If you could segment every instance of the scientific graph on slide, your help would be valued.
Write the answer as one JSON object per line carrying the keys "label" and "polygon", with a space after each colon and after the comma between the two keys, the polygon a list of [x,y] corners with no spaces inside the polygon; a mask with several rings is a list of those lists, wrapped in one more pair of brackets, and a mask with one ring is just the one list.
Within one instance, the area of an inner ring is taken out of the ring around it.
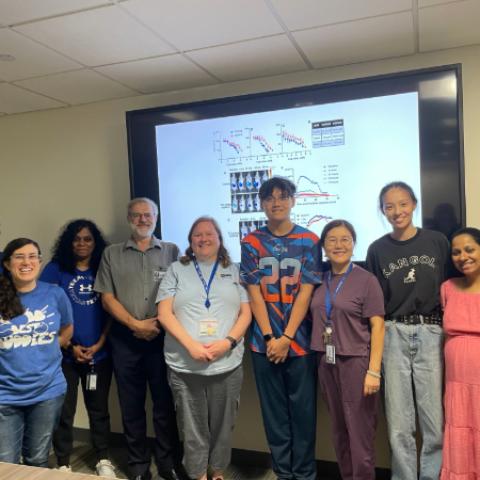
{"label": "scientific graph on slide", "polygon": [[305,227],[310,228],[315,224],[319,222],[323,222],[327,223],[333,219],[332,217],[318,214],[308,219],[308,220]]}
{"label": "scientific graph on slide", "polygon": [[[232,215],[241,216],[240,240],[253,224],[257,223],[262,213],[259,191],[262,184],[276,174],[289,179],[296,185],[296,204],[295,223],[318,230],[327,221],[333,218],[334,210],[327,208],[338,203],[339,195],[334,191],[338,189],[339,175],[339,164],[323,164],[321,156],[314,158],[308,137],[295,132],[293,128],[287,128],[286,122],[276,123],[269,131],[266,127],[261,133],[251,126],[224,131],[213,131],[213,151],[217,158],[220,168],[224,167],[230,179],[230,202]],[[318,173],[323,184],[334,188],[326,189],[317,178],[311,178],[313,172]],[[328,212],[319,215],[318,206],[326,206]],[[318,137],[318,127],[312,129],[312,139]],[[309,172],[310,176],[296,173],[301,171]]]}
{"label": "scientific graph on slide", "polygon": [[298,158],[312,154],[307,148],[307,143],[305,138],[291,130],[287,129],[285,123],[279,123],[274,126],[273,130],[268,133],[260,131],[252,127],[246,127],[239,129],[235,129],[228,131],[215,131],[213,135],[214,151],[222,164],[229,165],[237,165],[241,164],[248,159],[254,159],[268,161],[281,158],[292,157]]}
{"label": "scientific graph on slide", "polygon": [[188,229],[196,217],[207,214],[215,217],[221,226],[226,245],[235,261],[240,260],[240,241],[245,235],[265,222],[259,194],[262,184],[274,176],[286,177],[296,185],[295,207],[292,211],[292,220],[320,235],[325,224],[336,218],[346,218],[358,228],[358,241],[355,251],[356,259],[364,259],[368,244],[386,230],[377,212],[377,195],[381,187],[390,181],[401,180],[411,184],[416,192],[420,192],[420,169],[418,127],[418,100],[416,92],[311,106],[156,126],[158,167],[162,236],[185,248]]}
{"label": "scientific graph on slide", "polygon": [[330,203],[338,201],[338,194],[322,189],[321,184],[305,175],[301,175],[296,182],[296,186],[297,194],[296,192],[297,204],[306,205],[316,205],[320,203]]}

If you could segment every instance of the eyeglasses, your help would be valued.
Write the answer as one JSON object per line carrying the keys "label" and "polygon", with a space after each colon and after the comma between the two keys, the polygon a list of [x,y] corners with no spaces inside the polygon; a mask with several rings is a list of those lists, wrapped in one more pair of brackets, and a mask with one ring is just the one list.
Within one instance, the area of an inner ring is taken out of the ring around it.
{"label": "eyeglasses", "polygon": [[23,254],[13,254],[11,258],[15,261],[18,262],[22,262],[27,260],[33,262],[38,261],[42,258],[40,254],[33,254],[35,253],[27,255]]}
{"label": "eyeglasses", "polygon": [[146,213],[130,212],[129,215],[132,218],[136,220],[141,218],[142,217],[148,220],[154,218],[154,214],[150,213]]}
{"label": "eyeglasses", "polygon": [[325,245],[329,247],[334,247],[338,244],[339,244],[343,247],[347,247],[351,246],[353,242],[353,238],[351,237],[343,237],[339,238],[333,237],[327,237],[325,240]]}
{"label": "eyeglasses", "polygon": [[283,195],[276,197],[275,197],[272,195],[270,195],[263,200],[265,203],[270,204],[274,203],[276,201],[281,202],[285,202],[292,198],[290,195]]}

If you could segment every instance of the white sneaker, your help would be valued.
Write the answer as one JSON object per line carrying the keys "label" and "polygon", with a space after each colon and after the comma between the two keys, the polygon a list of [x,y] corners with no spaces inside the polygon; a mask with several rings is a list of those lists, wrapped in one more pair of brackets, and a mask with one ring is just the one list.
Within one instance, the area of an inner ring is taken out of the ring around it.
{"label": "white sneaker", "polygon": [[96,472],[98,476],[101,476],[111,478],[117,478],[115,472],[114,468],[110,460],[108,459],[101,459],[96,465]]}
{"label": "white sneaker", "polygon": [[72,472],[72,468],[68,465],[63,465],[59,467],[58,466],[57,470],[63,472],[67,472],[71,473]]}

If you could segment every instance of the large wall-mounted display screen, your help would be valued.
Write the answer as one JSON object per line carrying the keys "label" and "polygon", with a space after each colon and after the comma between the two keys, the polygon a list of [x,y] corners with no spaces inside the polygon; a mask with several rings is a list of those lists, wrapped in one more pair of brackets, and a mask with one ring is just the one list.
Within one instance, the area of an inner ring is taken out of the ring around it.
{"label": "large wall-mounted display screen", "polygon": [[460,67],[440,69],[276,92],[132,112],[127,113],[132,196],[149,196],[160,203],[160,231],[163,238],[175,242],[184,250],[187,246],[187,233],[192,222],[201,215],[212,215],[220,223],[227,248],[235,262],[240,259],[240,239],[265,222],[257,192],[264,181],[276,175],[289,178],[297,187],[296,203],[291,220],[320,234],[323,226],[334,218],[346,218],[356,227],[358,236],[354,260],[363,261],[369,244],[389,229],[378,209],[378,193],[382,186],[391,181],[403,180],[413,187],[419,199],[415,224],[443,230],[447,233],[461,224],[465,218],[462,170]]}

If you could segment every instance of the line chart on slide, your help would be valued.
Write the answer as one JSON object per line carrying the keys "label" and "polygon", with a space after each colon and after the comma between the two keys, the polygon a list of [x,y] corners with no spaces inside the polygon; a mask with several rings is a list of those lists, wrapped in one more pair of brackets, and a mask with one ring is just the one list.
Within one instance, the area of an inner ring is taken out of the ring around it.
{"label": "line chart on slide", "polygon": [[277,123],[273,128],[258,130],[252,127],[246,127],[239,129],[233,129],[226,131],[217,131],[213,132],[213,150],[221,164],[230,165],[242,164],[247,161],[270,161],[274,162],[283,158],[302,158],[312,154],[311,149],[307,145],[307,141],[305,137],[292,129],[288,129],[284,123]]}

